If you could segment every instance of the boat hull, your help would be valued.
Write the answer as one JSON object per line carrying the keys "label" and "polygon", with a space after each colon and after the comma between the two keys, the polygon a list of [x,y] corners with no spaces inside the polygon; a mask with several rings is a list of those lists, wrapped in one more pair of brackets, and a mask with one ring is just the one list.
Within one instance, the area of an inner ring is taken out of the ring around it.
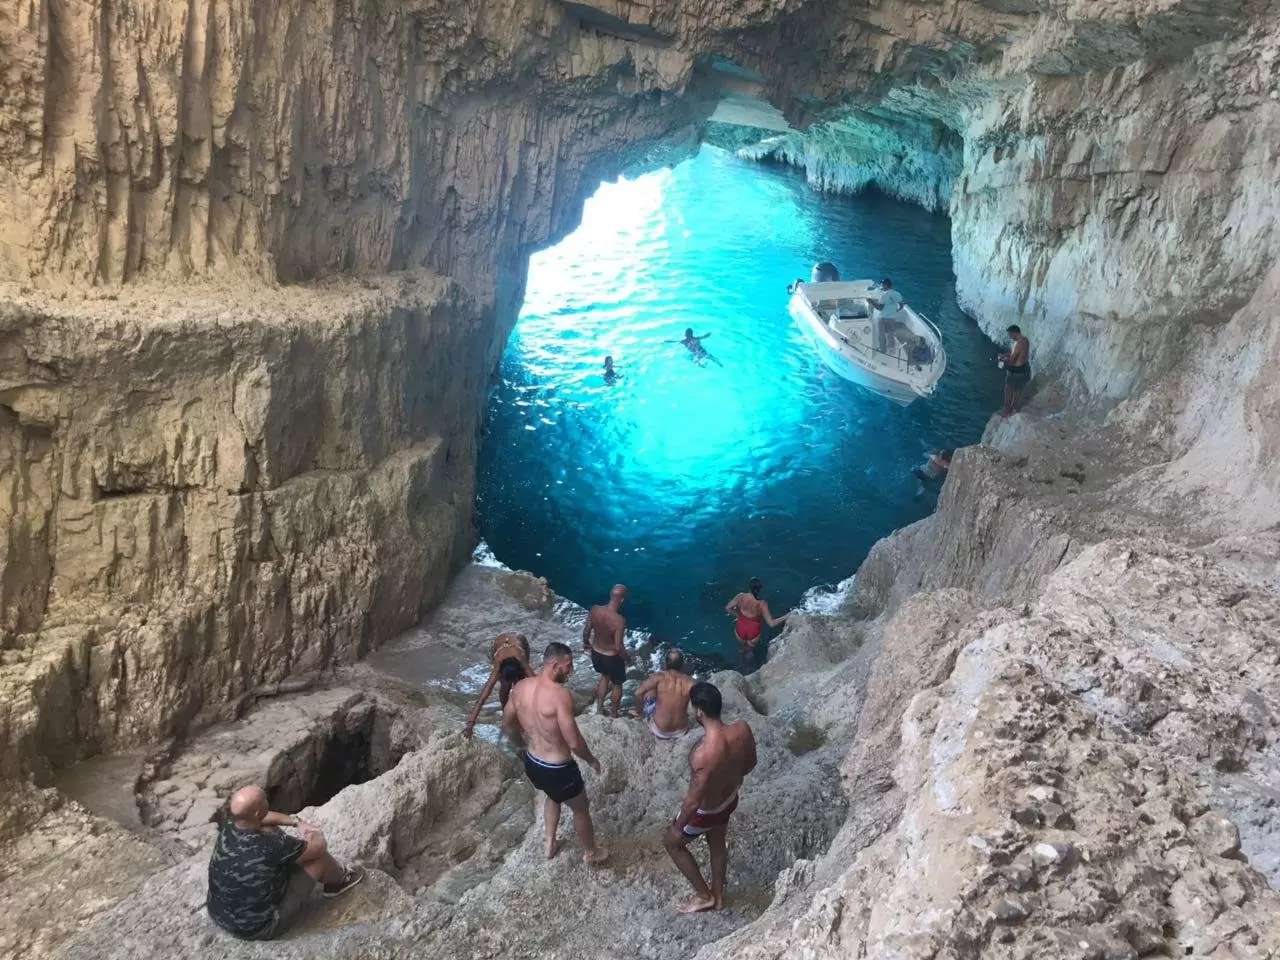
{"label": "boat hull", "polygon": [[803,295],[795,292],[789,301],[789,312],[814,346],[818,356],[827,367],[842,378],[905,407],[921,397],[910,385],[883,377],[849,359],[842,351],[838,342],[827,326],[822,322]]}

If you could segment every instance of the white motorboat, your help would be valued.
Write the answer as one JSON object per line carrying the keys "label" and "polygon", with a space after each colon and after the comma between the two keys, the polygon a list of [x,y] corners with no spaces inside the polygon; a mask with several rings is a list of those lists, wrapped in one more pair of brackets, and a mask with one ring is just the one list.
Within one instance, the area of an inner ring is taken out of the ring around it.
{"label": "white motorboat", "polygon": [[842,281],[830,280],[820,282],[794,283],[788,311],[813,342],[822,361],[839,376],[904,406],[919,398],[931,396],[945,371],[947,359],[938,328],[921,313],[904,304],[892,318],[883,318],[876,307],[878,284],[869,280]]}

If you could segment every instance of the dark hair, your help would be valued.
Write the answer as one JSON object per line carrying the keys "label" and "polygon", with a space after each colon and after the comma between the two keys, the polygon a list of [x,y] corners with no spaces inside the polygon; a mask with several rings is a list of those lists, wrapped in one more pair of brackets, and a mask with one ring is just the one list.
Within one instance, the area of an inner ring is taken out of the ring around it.
{"label": "dark hair", "polygon": [[941,449],[940,454],[942,458],[949,460],[953,458],[955,452],[953,448],[946,448],[942,450]]}
{"label": "dark hair", "polygon": [[685,337],[692,337],[693,333],[693,329],[694,328],[690,327],[685,329]]}
{"label": "dark hair", "polygon": [[553,641],[546,646],[543,657],[544,662],[568,658],[572,659],[572,651],[567,645],[558,641]]}
{"label": "dark hair", "polygon": [[613,359],[611,355],[606,355],[604,359],[604,361],[606,365],[612,362]]}
{"label": "dark hair", "polygon": [[749,590],[754,598],[759,599],[759,597],[763,587],[762,581],[757,577],[752,577],[749,582]]}
{"label": "dark hair", "polygon": [[693,685],[690,695],[690,703],[708,717],[719,718],[722,710],[722,697],[719,690],[712,684],[701,680]]}
{"label": "dark hair", "polygon": [[892,287],[892,281],[889,277],[884,277],[881,282],[883,287]]}
{"label": "dark hair", "polygon": [[509,685],[513,685],[521,680],[525,679],[525,671],[523,666],[517,658],[513,657],[508,657],[503,660],[499,667],[499,672],[502,680]]}
{"label": "dark hair", "polygon": [[1019,326],[1015,324],[1016,325],[1011,325],[1007,328],[1007,332],[1010,333],[1020,334],[1021,330]]}
{"label": "dark hair", "polygon": [[665,665],[666,669],[675,670],[682,670],[684,665],[684,660],[682,651],[679,648],[673,647],[667,650],[665,658]]}

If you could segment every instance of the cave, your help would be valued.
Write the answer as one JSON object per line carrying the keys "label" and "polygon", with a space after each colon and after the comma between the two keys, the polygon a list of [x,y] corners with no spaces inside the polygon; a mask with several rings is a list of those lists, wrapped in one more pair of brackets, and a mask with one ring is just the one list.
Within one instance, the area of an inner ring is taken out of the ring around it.
{"label": "cave", "polygon": [[[596,955],[607,916],[612,937],[645,956],[1267,956],[1280,944],[1280,17],[1273,3],[1116,1],[140,0],[129,4],[12,4],[0,15],[0,855],[24,867],[0,879],[0,953],[81,957],[236,953],[204,919],[203,857],[128,833],[39,788],[52,770],[96,754],[124,757],[187,742],[291,681],[363,683],[360,661],[454,602],[474,572],[478,501],[505,468],[480,436],[506,357],[524,335],[530,268],[583,220],[588,198],[610,180],[669,175],[706,143],[835,204],[904,203],[941,233],[953,277],[951,307],[1001,344],[1017,324],[1031,338],[1027,400],[977,424],[940,417],[927,442],[960,439],[945,481],[917,515],[887,513],[880,533],[810,530],[796,548],[834,557],[818,599],[780,563],[778,599],[796,605],[751,681],[716,672],[735,716],[750,720],[762,754],[741,799],[724,908],[690,921],[671,916],[685,892],[659,844],[687,774],[642,728],[583,714],[580,725],[607,763],[586,776],[602,834],[617,858],[591,883],[575,850],[540,847],[532,797],[509,793],[522,814],[501,850],[468,834],[457,851],[485,861],[447,907],[373,881],[283,950],[340,956]],[[506,625],[469,610],[440,661],[460,673],[414,716],[432,732],[418,748],[421,823],[463,807],[483,821],[504,784],[524,783],[502,752],[460,732],[486,643]],[[409,769],[369,730],[327,728],[272,762],[271,802],[293,810]],[[728,640],[724,582],[703,571],[681,598]],[[600,552],[559,559],[577,600],[609,587]],[[392,792],[364,852],[372,857],[409,817]],[[181,829],[199,846],[219,797],[181,806]],[[701,478],[721,479],[706,508],[732,514],[737,477],[700,464]],[[592,533],[578,525],[538,538],[568,556]],[[733,396],[764,376],[740,377],[704,419],[728,419]],[[555,584],[502,573],[559,611]],[[636,620],[686,638],[637,597]],[[867,433],[875,454],[896,442],[889,420]],[[479,524],[516,539],[483,501]],[[670,525],[641,528],[636,541],[681,535]],[[683,554],[714,557],[719,545],[693,540]],[[827,415],[802,419],[804,430],[832,434]]]}

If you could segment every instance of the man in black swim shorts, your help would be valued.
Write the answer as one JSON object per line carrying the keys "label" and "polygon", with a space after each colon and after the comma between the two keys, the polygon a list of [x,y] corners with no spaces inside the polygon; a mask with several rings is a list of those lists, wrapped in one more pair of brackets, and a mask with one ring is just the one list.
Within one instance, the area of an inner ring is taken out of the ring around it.
{"label": "man in black swim shorts", "polygon": [[1029,362],[1030,342],[1017,325],[1011,325],[1006,329],[1012,340],[1011,349],[998,358],[1007,373],[1004,392],[1004,404],[1000,414],[1007,418],[1021,409],[1024,391],[1031,378],[1031,372]]}
{"label": "man in black swim shorts", "polygon": [[627,588],[620,583],[612,588],[608,604],[593,606],[589,612],[583,631],[584,648],[590,655],[593,668],[601,677],[596,690],[596,708],[602,709],[605,695],[612,689],[611,716],[618,718],[626,674],[628,652],[624,644],[626,621],[620,614],[620,609],[627,597]]}
{"label": "man in black swim shorts", "polygon": [[574,718],[572,698],[564,686],[573,669],[573,656],[568,646],[554,641],[547,646],[541,670],[534,678],[520,682],[512,690],[503,718],[503,731],[517,746],[524,747],[524,767],[531,783],[545,794],[544,809],[547,858],[554,858],[559,848],[557,834],[562,804],[567,804],[573,812],[574,828],[584,851],[584,860],[589,864],[601,863],[608,857],[607,851],[597,845],[583,778],[573,755],[580,757],[599,775],[601,767],[584,740]]}

